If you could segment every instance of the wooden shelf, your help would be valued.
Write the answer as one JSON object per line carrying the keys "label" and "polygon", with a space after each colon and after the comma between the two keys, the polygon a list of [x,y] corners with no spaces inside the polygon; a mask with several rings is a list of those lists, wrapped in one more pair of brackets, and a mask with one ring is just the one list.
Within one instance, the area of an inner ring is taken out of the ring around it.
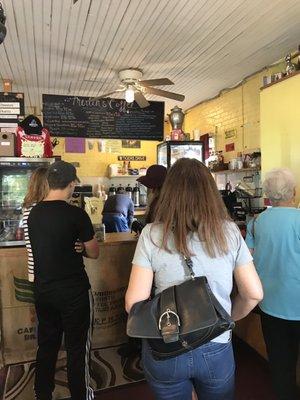
{"label": "wooden shelf", "polygon": [[211,171],[212,174],[231,174],[235,173],[252,172],[257,172],[261,170],[260,168],[244,168],[242,169],[238,169],[230,170],[232,169],[217,171]]}
{"label": "wooden shelf", "polygon": [[296,70],[294,73],[283,77],[283,78],[280,79],[270,83],[260,88],[260,90],[263,90],[276,84],[293,77],[300,74],[300,70]]}
{"label": "wooden shelf", "polygon": [[134,178],[136,179],[142,176],[145,176],[143,175],[131,175],[125,174],[127,175],[118,175],[108,176],[109,179],[118,178]]}

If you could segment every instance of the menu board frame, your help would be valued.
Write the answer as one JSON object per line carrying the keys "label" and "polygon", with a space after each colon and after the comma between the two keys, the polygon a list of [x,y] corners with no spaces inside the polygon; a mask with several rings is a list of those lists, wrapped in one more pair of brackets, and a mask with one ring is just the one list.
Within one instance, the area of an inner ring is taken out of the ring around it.
{"label": "menu board frame", "polygon": [[150,106],[142,109],[135,102],[130,104],[123,99],[106,98],[95,100],[87,97],[62,95],[43,94],[43,125],[50,130],[51,136],[64,137],[76,137],[110,139],[127,139],[163,141],[164,119],[164,102],[157,102],[150,101]]}

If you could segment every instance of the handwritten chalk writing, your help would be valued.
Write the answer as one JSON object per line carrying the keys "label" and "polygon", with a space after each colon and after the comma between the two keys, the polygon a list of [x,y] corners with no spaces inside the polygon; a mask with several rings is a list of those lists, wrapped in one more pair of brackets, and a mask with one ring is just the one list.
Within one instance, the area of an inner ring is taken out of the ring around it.
{"label": "handwritten chalk writing", "polygon": [[76,96],[48,95],[43,93],[43,120],[44,124],[50,131],[53,136],[70,137],[83,137],[96,138],[119,139],[132,139],[155,140],[160,141],[163,137],[164,113],[164,102],[150,102],[149,107],[142,109],[135,103],[128,103],[123,99],[104,98],[100,99],[95,99],[86,97]]}

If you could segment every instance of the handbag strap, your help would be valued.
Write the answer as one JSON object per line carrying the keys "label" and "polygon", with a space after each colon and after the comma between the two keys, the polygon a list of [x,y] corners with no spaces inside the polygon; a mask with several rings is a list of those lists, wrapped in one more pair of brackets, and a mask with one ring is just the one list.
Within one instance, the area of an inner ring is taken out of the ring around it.
{"label": "handbag strap", "polygon": [[195,278],[195,274],[193,268],[193,263],[190,257],[183,256],[184,259],[187,266],[192,280],[196,279]]}
{"label": "handbag strap", "polygon": [[[179,327],[181,322],[178,313],[176,305],[175,286],[173,286],[166,289],[161,293],[160,302],[160,317],[158,323],[158,327],[165,343],[170,343],[179,341]],[[184,259],[189,271],[192,280],[196,279],[195,278],[195,274],[193,268],[193,263],[190,257],[183,256]]]}

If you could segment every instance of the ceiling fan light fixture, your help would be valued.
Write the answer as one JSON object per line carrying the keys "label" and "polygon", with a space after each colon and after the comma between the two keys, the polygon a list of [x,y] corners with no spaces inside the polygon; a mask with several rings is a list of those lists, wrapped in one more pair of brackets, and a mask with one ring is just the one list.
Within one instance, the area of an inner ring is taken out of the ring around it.
{"label": "ceiling fan light fixture", "polygon": [[146,80],[142,80],[143,73],[141,69],[135,68],[129,68],[121,70],[118,72],[120,83],[119,88],[117,88],[111,92],[103,94],[93,99],[96,100],[107,97],[110,97],[113,93],[124,92],[125,96],[124,95],[126,103],[131,103],[135,101],[137,105],[141,108],[149,107],[150,104],[147,100],[145,96],[146,94],[169,98],[178,101],[183,101],[186,96],[179,94],[153,87],[154,86],[159,86],[172,85],[174,84],[170,79],[166,78],[158,78]]}
{"label": "ceiling fan light fixture", "polygon": [[134,94],[135,94],[134,90],[132,86],[128,86],[126,90],[125,91],[125,99],[127,103],[132,103],[134,100]]}

